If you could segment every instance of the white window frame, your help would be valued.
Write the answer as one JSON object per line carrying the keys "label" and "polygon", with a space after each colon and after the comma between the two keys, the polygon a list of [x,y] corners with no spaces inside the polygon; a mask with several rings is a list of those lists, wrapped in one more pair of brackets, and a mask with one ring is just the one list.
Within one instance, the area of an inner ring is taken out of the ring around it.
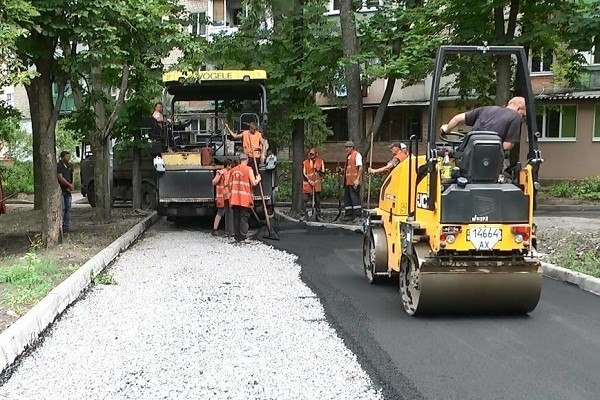
{"label": "white window frame", "polygon": [[[193,35],[195,34],[196,37],[206,37],[207,33],[207,29],[208,13],[205,11],[189,11],[190,19],[194,16],[194,23],[188,26],[188,32]],[[205,21],[202,23],[200,23],[199,18],[200,14],[204,14]],[[199,34],[194,33],[195,28]]]}
{"label": "white window frame", "polygon": [[542,70],[534,71],[533,70],[533,62],[534,50],[530,49],[529,53],[528,62],[528,67],[531,75],[537,76],[550,75],[554,74],[551,69],[550,69],[556,58],[554,52],[552,55],[552,60],[548,66],[547,65],[548,70],[543,70],[545,66],[544,53],[544,49],[542,48],[538,50],[541,54],[540,53],[541,58],[541,62],[540,62]]}
{"label": "white window frame", "polygon": [[[370,6],[369,8],[368,3],[367,5],[368,0],[362,0],[361,3],[361,8],[356,11],[361,12],[373,12],[377,10],[379,6]],[[327,12],[326,10],[325,15],[337,15],[341,14],[339,9],[334,9],[334,0],[329,0],[327,7]],[[378,5],[382,5],[384,4],[384,0],[378,0]]]}
{"label": "white window frame", "polygon": [[360,10],[359,8],[359,12],[372,12],[377,10],[378,8],[378,6],[383,5],[384,0],[378,0],[378,5],[368,7],[370,6],[367,5],[368,1],[369,0],[362,0],[362,6]]}
{"label": "white window frame", "polygon": [[[542,105],[543,110],[544,110],[542,122],[542,126],[537,128],[540,130],[541,137],[537,141],[544,142],[577,142],[577,131],[578,123],[577,119],[579,114],[578,105],[576,104],[561,104],[559,105]],[[562,137],[563,108],[565,106],[574,106],[576,111],[575,112],[575,137]],[[556,138],[552,137],[546,137],[547,111],[546,113],[547,107],[559,107],[559,137]]]}
{"label": "white window frame", "polygon": [[600,118],[597,118],[597,110],[600,110],[600,104],[596,104],[593,110],[594,120],[592,126],[592,142],[600,142],[600,136],[595,136],[595,133],[596,127],[600,125]]}

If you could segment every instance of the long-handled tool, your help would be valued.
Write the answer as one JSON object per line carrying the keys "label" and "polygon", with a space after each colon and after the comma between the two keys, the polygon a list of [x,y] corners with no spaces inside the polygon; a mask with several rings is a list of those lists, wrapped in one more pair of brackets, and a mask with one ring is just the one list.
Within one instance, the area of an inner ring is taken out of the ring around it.
{"label": "long-handled tool", "polygon": [[[274,240],[280,240],[272,226],[268,212],[262,184],[262,178],[259,183],[259,187],[261,195],[267,228],[267,234],[262,236],[264,238]],[[255,170],[258,176],[260,176],[258,165],[255,157],[253,157]]]}
{"label": "long-handled tool", "polygon": [[338,171],[339,169],[339,162],[336,168],[336,174],[339,174],[340,176],[337,180],[338,185],[337,186],[338,207],[338,213],[335,218],[333,222],[337,222],[340,217],[342,213],[342,196],[341,191],[342,185],[341,180],[343,179],[343,175]]}
{"label": "long-handled tool", "polygon": [[[372,131],[371,134],[370,140],[369,159],[369,169],[372,169],[373,151],[373,139],[374,135]],[[370,209],[371,188],[371,174],[368,174],[368,178],[367,203],[367,209]]]}
{"label": "long-handled tool", "polygon": [[311,219],[318,221],[316,216],[315,205],[315,189],[313,185],[312,188],[312,194],[311,213]]}

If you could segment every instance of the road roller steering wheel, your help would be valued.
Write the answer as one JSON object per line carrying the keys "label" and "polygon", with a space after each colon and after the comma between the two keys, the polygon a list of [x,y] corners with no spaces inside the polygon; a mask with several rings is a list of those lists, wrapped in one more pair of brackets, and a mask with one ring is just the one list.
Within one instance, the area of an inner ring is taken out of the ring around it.
{"label": "road roller steering wheel", "polygon": [[[443,142],[454,145],[458,145],[462,143],[466,135],[465,133],[454,131],[446,132],[442,131],[440,134],[440,138]],[[455,137],[455,139],[451,139],[450,137]]]}

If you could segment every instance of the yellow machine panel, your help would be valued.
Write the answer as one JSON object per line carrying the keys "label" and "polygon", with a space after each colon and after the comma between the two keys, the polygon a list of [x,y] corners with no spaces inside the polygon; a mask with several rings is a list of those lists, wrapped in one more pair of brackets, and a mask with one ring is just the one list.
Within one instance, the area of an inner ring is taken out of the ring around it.
{"label": "yellow machine panel", "polygon": [[163,161],[166,167],[173,166],[194,166],[201,167],[201,154],[198,152],[179,152],[177,153],[166,153],[162,154]]}
{"label": "yellow machine panel", "polygon": [[201,81],[245,81],[266,80],[267,74],[265,70],[214,70],[212,71],[199,71],[193,72],[173,71],[163,74],[163,82],[165,83],[169,82],[192,81],[196,80]]}

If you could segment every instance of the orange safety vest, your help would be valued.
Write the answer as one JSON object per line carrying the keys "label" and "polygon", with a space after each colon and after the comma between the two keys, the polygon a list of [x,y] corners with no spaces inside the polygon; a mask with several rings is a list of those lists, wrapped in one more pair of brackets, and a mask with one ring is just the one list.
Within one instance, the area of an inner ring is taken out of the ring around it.
{"label": "orange safety vest", "polygon": [[261,144],[262,134],[260,131],[256,131],[252,135],[249,130],[247,130],[242,132],[242,138],[243,150],[245,154],[252,158],[257,158],[261,157]]}
{"label": "orange safety vest", "polygon": [[[321,192],[322,188],[322,180],[321,175],[318,171],[323,171],[323,159],[317,156],[314,161],[308,159],[304,160],[303,165],[303,174],[309,180],[314,182],[314,192]],[[308,194],[312,193],[313,188],[307,180],[303,180],[303,193]]]}
{"label": "orange safety vest", "polygon": [[359,153],[355,150],[352,150],[346,161],[345,174],[345,185],[349,186],[354,185],[355,180],[358,178],[360,184],[359,168],[356,164],[356,158]]}
{"label": "orange safety vest", "polygon": [[248,208],[253,207],[253,192],[250,180],[251,169],[249,166],[240,164],[230,170],[229,176],[231,192],[230,195],[230,206],[240,206]]}
{"label": "orange safety vest", "polygon": [[408,157],[407,154],[404,153],[400,151],[394,156],[398,161],[398,162],[402,162],[404,160]]}
{"label": "orange safety vest", "polygon": [[220,178],[216,186],[216,205],[219,209],[225,207],[225,201],[228,201],[230,198],[230,182],[229,176],[231,172],[224,168],[216,172],[220,174]]}

